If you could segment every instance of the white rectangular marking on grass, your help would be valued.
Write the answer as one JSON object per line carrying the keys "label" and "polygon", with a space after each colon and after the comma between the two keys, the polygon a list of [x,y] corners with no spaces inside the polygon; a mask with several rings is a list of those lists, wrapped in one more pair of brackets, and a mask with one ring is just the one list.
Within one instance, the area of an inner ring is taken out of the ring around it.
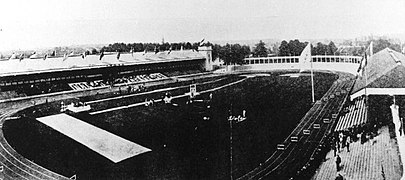
{"label": "white rectangular marking on grass", "polygon": [[100,128],[94,126],[78,119],[73,117],[66,114],[58,114],[54,115],[37,118],[37,120],[54,129],[78,142],[116,163],[131,157],[147,152],[152,150],[120,137]]}

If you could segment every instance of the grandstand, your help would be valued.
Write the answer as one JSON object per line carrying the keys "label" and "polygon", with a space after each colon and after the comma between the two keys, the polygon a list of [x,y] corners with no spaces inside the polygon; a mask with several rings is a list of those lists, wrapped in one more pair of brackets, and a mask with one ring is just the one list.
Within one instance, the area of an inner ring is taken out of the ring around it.
{"label": "grandstand", "polygon": [[360,96],[364,96],[367,92],[367,95],[404,95],[405,81],[405,55],[387,48],[369,57],[368,61],[364,74],[357,79],[355,84],[351,93],[351,99],[354,99]]}
{"label": "grandstand", "polygon": [[[405,56],[388,48],[370,56],[362,74],[357,78],[352,90],[350,99],[354,102],[347,105],[346,110],[340,117],[335,129],[335,131],[354,133],[356,136],[350,146],[350,152],[343,150],[340,154],[343,160],[343,168],[340,174],[344,177],[350,179],[403,179],[403,169],[401,160],[405,156],[404,152],[401,132],[403,124],[398,119],[404,115],[399,115],[389,108],[398,107],[403,113],[402,107],[396,106],[398,100],[403,107],[404,83],[404,68]],[[312,179],[330,179],[336,177],[336,166],[334,162],[333,152],[331,151],[326,155],[326,159],[321,165]],[[361,141],[355,141],[360,137]],[[396,118],[398,122],[394,122]]]}
{"label": "grandstand", "polygon": [[203,71],[212,69],[211,61],[212,61],[211,49],[206,47],[200,47],[200,51],[191,50],[151,53],[152,52],[144,53],[123,54],[117,59],[117,53],[107,53],[100,59],[100,55],[90,55],[83,58],[82,56],[76,56],[64,58],[63,57],[43,59],[23,59],[21,60],[13,59],[6,61],[0,61],[0,89],[1,93],[0,97],[10,98],[15,97],[21,97],[40,94],[64,91],[75,89],[85,89],[96,86],[100,83],[98,87],[106,87],[113,84],[126,84],[141,83],[149,80],[162,79],[167,79],[162,73],[166,72],[196,70]]}
{"label": "grandstand", "polygon": [[338,121],[336,125],[335,131],[340,131],[347,130],[350,128],[357,127],[355,126],[365,125],[367,122],[367,117],[366,112],[367,114],[365,103],[365,98],[360,98],[355,100],[355,102],[351,105],[347,106],[345,110],[343,111],[343,115],[340,116]]}

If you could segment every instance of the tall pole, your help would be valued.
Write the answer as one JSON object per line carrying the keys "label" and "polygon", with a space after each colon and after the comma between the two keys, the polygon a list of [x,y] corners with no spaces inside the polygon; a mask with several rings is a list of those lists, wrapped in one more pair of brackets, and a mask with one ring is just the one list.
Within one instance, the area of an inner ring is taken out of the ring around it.
{"label": "tall pole", "polygon": [[[368,76],[366,68],[368,59],[367,57],[367,53],[365,53],[365,62],[364,69],[362,69],[366,72],[364,72],[365,76],[365,84],[366,82],[364,89],[365,87],[365,95],[366,97],[365,96],[366,106],[366,111],[368,107],[368,99],[367,92],[368,80]],[[370,45],[369,48],[371,48]]]}
{"label": "tall pole", "polygon": [[314,88],[314,83],[313,72],[312,63],[312,59],[311,62],[311,79],[312,93],[312,103],[316,102],[315,101]]}
{"label": "tall pole", "polygon": [[233,168],[233,155],[232,140],[233,140],[232,135],[233,137],[232,131],[233,127],[232,129],[232,121],[234,120],[230,119],[229,118],[230,128],[230,179],[233,180],[233,172],[232,174]]}
{"label": "tall pole", "polygon": [[230,179],[233,180],[233,147],[232,149],[233,143],[233,131],[232,133],[233,129],[232,124],[233,118],[232,113],[233,115],[233,105],[231,101],[231,106],[230,108],[228,120],[230,124]]}
{"label": "tall pole", "polygon": [[[312,55],[310,55],[311,69],[311,79],[312,93],[312,103],[316,102],[315,101],[314,89],[314,85],[313,70],[313,66]],[[310,54],[311,52],[311,47],[310,49]]]}
{"label": "tall pole", "polygon": [[[368,99],[367,92],[368,80],[368,76],[366,68],[368,62],[367,53],[365,53],[365,62],[363,70],[366,72],[364,72],[365,78],[365,82],[366,84],[364,88],[365,88],[365,98],[366,112],[365,117],[367,122],[368,120]],[[371,47],[369,46],[369,48],[373,48]],[[367,52],[367,49],[366,50]],[[371,54],[370,55],[371,57]]]}
{"label": "tall pole", "polygon": [[368,78],[367,77],[366,64],[364,68],[365,74],[365,90],[366,102],[367,104],[367,91],[368,79],[367,81]]}

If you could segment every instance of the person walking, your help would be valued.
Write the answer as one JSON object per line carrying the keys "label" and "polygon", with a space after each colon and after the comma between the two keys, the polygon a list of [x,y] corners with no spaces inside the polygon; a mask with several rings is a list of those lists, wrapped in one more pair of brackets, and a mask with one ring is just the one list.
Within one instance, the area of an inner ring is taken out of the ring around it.
{"label": "person walking", "polygon": [[339,172],[340,171],[340,167],[341,159],[339,155],[337,155],[336,160],[336,164],[337,172]]}
{"label": "person walking", "polygon": [[344,178],[340,173],[336,176],[335,180],[344,180]]}
{"label": "person walking", "polygon": [[336,143],[334,142],[333,141],[332,145],[331,145],[334,153],[334,157],[336,157],[337,153]]}
{"label": "person walking", "polygon": [[351,142],[350,136],[347,136],[346,142],[346,146],[347,152],[350,152],[350,140]]}

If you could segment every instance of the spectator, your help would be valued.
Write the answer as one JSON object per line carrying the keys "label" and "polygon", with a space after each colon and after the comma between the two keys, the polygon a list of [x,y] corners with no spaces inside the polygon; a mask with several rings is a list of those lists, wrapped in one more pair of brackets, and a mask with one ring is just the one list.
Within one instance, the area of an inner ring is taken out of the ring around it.
{"label": "spectator", "polygon": [[332,143],[332,148],[334,152],[334,157],[336,157],[337,153],[336,143]]}
{"label": "spectator", "polygon": [[131,92],[131,86],[128,86],[127,90],[129,95]]}
{"label": "spectator", "polygon": [[150,102],[146,97],[145,102],[145,106],[149,106],[150,104]]}
{"label": "spectator", "polygon": [[337,155],[336,160],[336,164],[337,172],[339,172],[340,171],[340,167],[341,159],[339,155]]}
{"label": "spectator", "polygon": [[400,118],[400,129],[399,127],[400,136],[402,136],[403,130],[403,118]]}
{"label": "spectator", "polygon": [[339,173],[338,174],[335,179],[336,180],[344,180],[343,176]]}

